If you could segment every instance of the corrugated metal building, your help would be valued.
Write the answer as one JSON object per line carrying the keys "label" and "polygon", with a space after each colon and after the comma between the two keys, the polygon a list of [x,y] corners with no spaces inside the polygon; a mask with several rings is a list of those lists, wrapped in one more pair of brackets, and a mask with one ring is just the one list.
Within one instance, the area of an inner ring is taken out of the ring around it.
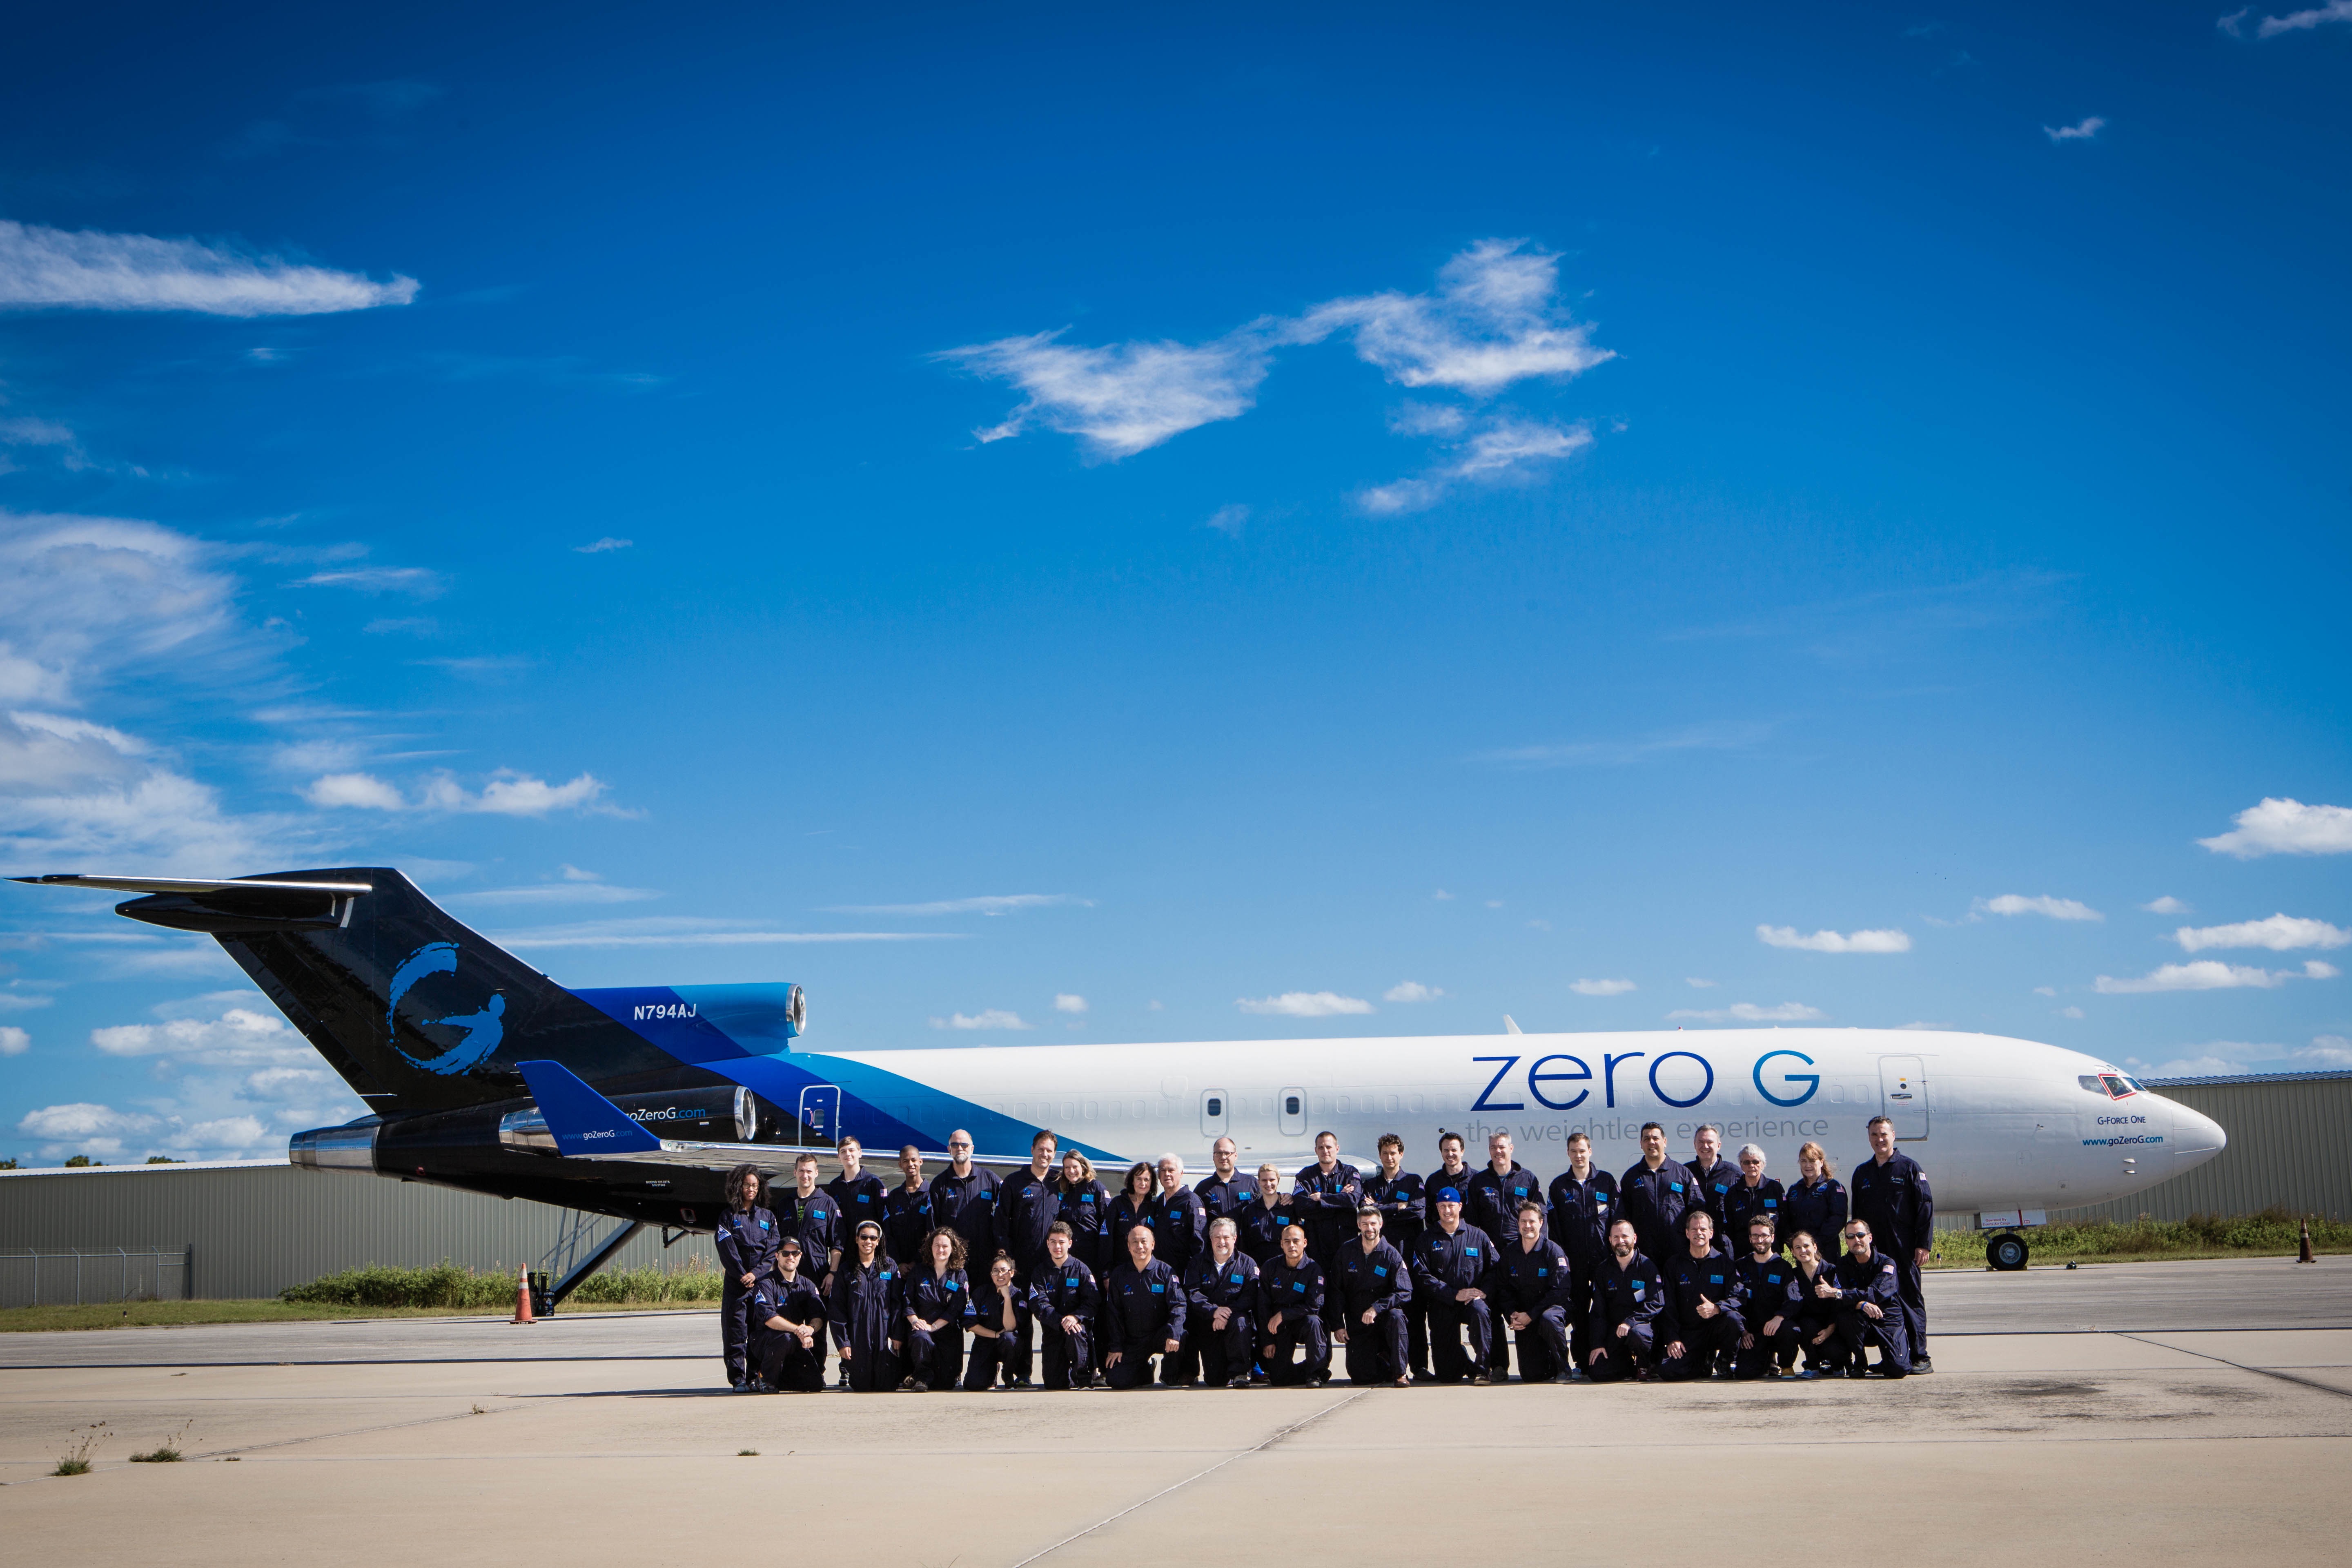
{"label": "corrugated metal building", "polygon": [[[10,1253],[193,1248],[187,1293],[201,1298],[262,1298],[327,1273],[369,1264],[430,1265],[445,1259],[486,1271],[536,1266],[555,1242],[561,1211],[541,1205],[373,1176],[305,1171],[279,1161],[0,1172],[0,1305],[26,1305],[31,1269]],[[709,1237],[694,1234],[664,1251],[657,1230],[634,1238],[606,1267],[686,1266],[694,1256],[715,1267]],[[63,1264],[44,1258],[42,1300],[56,1301]],[[167,1269],[155,1293],[169,1297],[184,1293],[178,1271]],[[110,1268],[92,1266],[91,1289],[115,1278]]]}
{"label": "corrugated metal building", "polygon": [[2133,1219],[2143,1214],[2162,1221],[2182,1220],[2194,1214],[2241,1215],[2280,1205],[2292,1212],[2343,1218],[2352,1215],[2352,1071],[2145,1079],[2146,1087],[2217,1121],[2229,1134],[2228,1147],[2199,1168],[2135,1195],[2106,1204],[2050,1214],[2053,1220]]}

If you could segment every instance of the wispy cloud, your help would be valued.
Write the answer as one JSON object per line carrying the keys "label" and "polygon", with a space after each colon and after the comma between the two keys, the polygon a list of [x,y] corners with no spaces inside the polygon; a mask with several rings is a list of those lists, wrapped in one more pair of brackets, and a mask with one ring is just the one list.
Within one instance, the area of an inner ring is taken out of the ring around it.
{"label": "wispy cloud", "polygon": [[1571,321],[1559,301],[1559,255],[1530,248],[1525,239],[1489,239],[1476,243],[1444,264],[1433,293],[1406,294],[1391,291],[1333,300],[1305,312],[1292,332],[1297,341],[1314,342],[1339,331],[1352,331],[1358,356],[1408,387],[1442,387],[1485,396],[1519,381],[1544,376],[1574,376],[1616,356],[1591,343],[1591,325]]}
{"label": "wispy cloud", "polygon": [[2197,841],[2202,847],[2244,859],[2273,854],[2320,855],[2352,852],[2352,808],[2326,805],[2308,805],[2292,798],[2268,797],[2237,815],[2233,831]]}
{"label": "wispy cloud", "polygon": [[1425,1002],[1444,997],[1447,994],[1441,988],[1430,986],[1415,981],[1407,980],[1401,983],[1383,993],[1383,999],[1389,1002],[1402,1004]]}
{"label": "wispy cloud", "polygon": [[1742,1002],[1719,1009],[1677,1009],[1667,1014],[1668,1020],[1691,1020],[1707,1022],[1801,1022],[1821,1020],[1829,1016],[1824,1012],[1800,1003],[1789,1002],[1769,1007]]}
{"label": "wispy cloud", "polygon": [[[2284,33],[2311,30],[2328,23],[2352,23],[2352,0],[2327,0],[2326,4],[2280,16],[2265,16],[2255,27],[2255,37],[2267,40]],[[2252,9],[2248,7],[2218,18],[2217,26],[2232,37],[2243,37],[2243,25]]]}
{"label": "wispy cloud", "polygon": [[634,541],[606,535],[586,545],[572,547],[574,552],[591,554],[610,552],[632,548]]}
{"label": "wispy cloud", "polygon": [[2094,987],[2100,994],[2116,994],[2244,988],[2275,989],[2294,979],[2329,979],[2341,973],[2332,965],[2316,960],[2307,961],[2302,970],[2268,971],[2259,967],[2227,964],[2216,960],[2202,960],[2162,966],[2142,977],[2118,978],[2099,974]]}
{"label": "wispy cloud", "polygon": [[419,284],[413,279],[396,275],[389,281],[181,239],[84,230],[71,232],[0,219],[0,307],[146,310],[183,310],[236,317],[325,313],[405,304],[415,299]]}
{"label": "wispy cloud", "polygon": [[983,445],[1019,436],[1034,422],[1078,437],[1091,457],[1112,460],[1136,455],[1200,426],[1237,417],[1249,409],[1270,364],[1270,346],[1258,330],[1249,328],[1208,343],[1131,342],[1096,347],[1063,343],[1064,329],[944,351],[934,356],[986,377],[1010,383],[1028,396],[1004,421],[973,433]]}
{"label": "wispy cloud", "polygon": [[2183,900],[2169,895],[2165,895],[2138,907],[2146,912],[2171,915],[2190,912],[2192,907]]}
{"label": "wispy cloud", "polygon": [[1244,1014],[1303,1017],[1367,1015],[1377,1011],[1370,1002],[1326,991],[1314,993],[1296,992],[1260,998],[1239,998],[1235,1004]]}
{"label": "wispy cloud", "polygon": [[1088,1010],[1087,1001],[1083,995],[1075,994],[1056,994],[1054,999],[1054,1008],[1058,1012],[1073,1015],[1085,1015]]}
{"label": "wispy cloud", "polygon": [[421,783],[413,797],[379,776],[362,772],[332,773],[315,779],[299,792],[310,804],[323,808],[351,808],[388,812],[425,811],[534,817],[559,811],[585,809],[615,814],[618,809],[604,803],[606,784],[585,772],[561,784],[504,768],[491,773],[478,792],[468,789],[449,773],[435,773]]}
{"label": "wispy cloud", "polygon": [[13,1057],[26,1054],[31,1047],[31,1037],[26,1029],[12,1026],[0,1026],[0,1057]]}
{"label": "wispy cloud", "polygon": [[973,1030],[1027,1030],[1033,1027],[1015,1013],[1001,1009],[990,1009],[970,1016],[958,1012],[946,1018],[932,1016],[929,1021],[931,1027],[938,1029]]}
{"label": "wispy cloud", "polygon": [[740,923],[699,917],[677,916],[593,921],[490,933],[500,945],[518,951],[583,948],[710,947],[964,940],[959,932],[793,931],[750,929]]}
{"label": "wispy cloud", "polygon": [[2014,894],[2004,894],[1987,900],[1978,900],[1974,907],[1978,911],[2005,916],[2036,914],[2064,921],[2102,921],[2106,917],[2080,901],[2046,895],[2030,897]]}
{"label": "wispy cloud", "polygon": [[1570,988],[1577,994],[1587,996],[1603,997],[1619,995],[1637,990],[1636,984],[1629,979],[1593,979],[1580,978],[1570,983]]}
{"label": "wispy cloud", "polygon": [[1757,926],[1758,940],[1771,947],[1832,953],[1896,953],[1910,951],[1912,943],[1906,933],[1899,930],[1860,930],[1846,935],[1824,929],[1804,936],[1792,927]]}
{"label": "wispy cloud", "polygon": [[415,567],[360,567],[320,572],[290,583],[289,586],[341,587],[372,595],[392,592],[404,593],[421,598],[437,597],[446,587],[441,574],[429,569]]}
{"label": "wispy cloud", "polygon": [[1366,489],[1357,498],[1366,510],[1379,514],[1421,510],[1436,503],[1460,483],[1505,483],[1529,478],[1540,466],[1562,460],[1592,445],[1595,438],[1589,425],[1559,426],[1518,417],[1502,416],[1485,421],[1452,447],[1452,454],[1418,476]]}
{"label": "wispy cloud", "polygon": [[2090,115],[2074,125],[2058,127],[2043,126],[2045,133],[2053,144],[2072,141],[2089,141],[2095,139],[2106,123],[2103,117]]}
{"label": "wispy cloud", "polygon": [[1000,916],[1018,910],[1073,904],[1091,909],[1093,901],[1068,895],[1024,894],[982,896],[901,904],[829,906],[826,912],[927,916],[974,913]]}
{"label": "wispy cloud", "polygon": [[562,904],[611,904],[644,901],[665,896],[659,889],[623,887],[597,881],[566,880],[547,883],[446,894],[444,901],[465,901],[504,906],[520,906]]}
{"label": "wispy cloud", "polygon": [[1205,526],[1234,537],[1238,536],[1251,514],[1251,508],[1246,505],[1236,503],[1220,507],[1206,520]]}
{"label": "wispy cloud", "polygon": [[2180,927],[2172,935],[2184,951],[2259,948],[2280,952],[2308,948],[2328,950],[2352,944],[2352,932],[2323,921],[2276,914],[2263,920],[2199,928]]}
{"label": "wispy cloud", "polygon": [[1742,750],[1761,742],[1772,732],[1769,723],[1736,722],[1691,726],[1628,739],[1588,741],[1508,748],[1476,754],[1472,760],[1536,768],[1628,765],[1658,757],[1691,752]]}

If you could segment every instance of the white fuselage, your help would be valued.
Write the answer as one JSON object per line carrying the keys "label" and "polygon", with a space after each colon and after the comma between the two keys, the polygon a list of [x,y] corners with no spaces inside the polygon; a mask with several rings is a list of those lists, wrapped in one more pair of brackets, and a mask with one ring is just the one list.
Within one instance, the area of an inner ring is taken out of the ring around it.
{"label": "white fuselage", "polygon": [[[1177,1152],[1190,1168],[1207,1169],[1215,1138],[1234,1137],[1244,1173],[1271,1161],[1287,1179],[1311,1158],[1315,1134],[1334,1131],[1344,1159],[1370,1172],[1380,1135],[1402,1135],[1409,1172],[1437,1169],[1441,1131],[1464,1134],[1471,1168],[1486,1163],[1489,1134],[1507,1132],[1517,1162],[1549,1179],[1570,1164],[1564,1142],[1576,1131],[1592,1138],[1594,1165],[1619,1173],[1640,1159],[1639,1130],[1646,1121],[1663,1124],[1670,1157],[1687,1161],[1698,1125],[1718,1124],[1727,1161],[1751,1142],[1766,1151],[1769,1174],[1793,1183],[1801,1144],[1822,1143],[1841,1177],[1869,1156],[1866,1122],[1890,1116],[1904,1151],[1924,1165],[1942,1215],[2070,1208],[2121,1197],[2189,1169],[2220,1152],[2227,1138],[2210,1119],[2154,1093],[2084,1087],[2118,1069],[2080,1052],[2020,1039],[1952,1032],[1792,1028],[909,1050],[841,1054],[843,1060],[919,1084],[931,1092],[1129,1161]],[[1020,1160],[1025,1148],[987,1148],[982,1158]],[[793,1051],[796,1062],[820,1072],[824,1053]]]}

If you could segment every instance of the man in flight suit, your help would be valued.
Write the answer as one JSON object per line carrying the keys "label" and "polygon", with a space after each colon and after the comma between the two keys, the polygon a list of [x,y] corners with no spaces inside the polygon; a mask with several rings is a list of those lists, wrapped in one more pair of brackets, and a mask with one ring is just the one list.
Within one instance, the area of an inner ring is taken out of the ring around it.
{"label": "man in flight suit", "polygon": [[826,1316],[825,1305],[812,1284],[798,1274],[802,1247],[797,1238],[787,1238],[779,1247],[772,1272],[755,1287],[751,1299],[750,1366],[754,1379],[750,1387],[774,1392],[820,1393],[824,1389],[821,1331]]}
{"label": "man in flight suit", "polygon": [[1838,1304],[1837,1335],[1843,1351],[1847,1378],[1866,1376],[1866,1348],[1874,1342],[1881,1352],[1875,1370],[1886,1378],[1900,1379],[1911,1371],[1897,1264],[1891,1255],[1876,1250],[1871,1227],[1859,1219],[1850,1222],[1844,1236],[1847,1254],[1824,1273],[1834,1277],[1817,1285],[1817,1295]]}
{"label": "man in flight suit", "polygon": [[1610,1255],[1596,1277],[1591,1337],[1593,1348],[1587,1352],[1585,1373],[1596,1384],[1645,1376],[1653,1360],[1655,1332],[1666,1296],[1656,1267],[1638,1251],[1636,1233],[1629,1221],[1613,1221],[1609,1235]]}
{"label": "man in flight suit", "polygon": [[843,1217],[842,1237],[845,1239],[854,1237],[857,1226],[869,1219],[880,1226],[884,1217],[886,1189],[882,1177],[862,1170],[862,1144],[856,1137],[845,1136],[836,1146],[841,1173],[824,1184],[825,1193],[834,1199]]}
{"label": "man in flight suit", "polygon": [[1208,1224],[1208,1249],[1186,1270],[1187,1324],[1186,1354],[1198,1360],[1209,1386],[1244,1387],[1248,1385],[1254,1355],[1255,1320],[1259,1313],[1260,1271],[1254,1261],[1236,1248],[1237,1226],[1231,1217],[1218,1217]]}
{"label": "man in flight suit", "polygon": [[973,1140],[968,1130],[957,1129],[949,1133],[950,1167],[931,1178],[930,1190],[935,1223],[953,1229],[964,1239],[969,1267],[975,1275],[984,1272],[985,1260],[992,1258],[997,1247],[994,1227],[994,1205],[997,1184],[994,1174],[973,1163]]}
{"label": "man in flight suit", "polygon": [[1403,1304],[1411,1299],[1412,1285],[1404,1258],[1381,1237],[1382,1217],[1377,1205],[1367,1201],[1358,1210],[1359,1242],[1342,1247],[1330,1282],[1338,1300],[1333,1339],[1346,1347],[1349,1380],[1366,1384],[1382,1382],[1400,1388],[1410,1384]]}
{"label": "man in flight suit", "polygon": [[1439,1139],[1442,1160],[1441,1167],[1424,1178],[1423,1190],[1427,1204],[1423,1226],[1433,1226],[1437,1223],[1436,1194],[1441,1188],[1451,1187],[1457,1193],[1457,1201],[1468,1192],[1471,1171],[1465,1162],[1465,1142],[1460,1134],[1445,1131]]}
{"label": "man in flight suit", "polygon": [[1337,1136],[1328,1131],[1318,1134],[1314,1145],[1318,1162],[1301,1170],[1295,1182],[1294,1191],[1286,1201],[1294,1217],[1306,1225],[1310,1254],[1328,1275],[1334,1258],[1351,1230],[1354,1213],[1362,1201],[1361,1179],[1356,1168],[1339,1160]]}
{"label": "man in flight suit", "polygon": [[1242,1174],[1236,1166],[1237,1146],[1231,1137],[1219,1137],[1213,1145],[1213,1173],[1196,1184],[1193,1190],[1200,1198],[1206,1219],[1213,1221],[1218,1217],[1237,1216],[1256,1191],[1254,1179]]}
{"label": "man in flight suit", "polygon": [[1639,1134],[1643,1158],[1618,1179],[1620,1215],[1633,1224],[1641,1253],[1654,1261],[1669,1257],[1684,1245],[1683,1214],[1698,1204],[1696,1177],[1685,1166],[1666,1157],[1664,1133],[1660,1123],[1645,1123]]}
{"label": "man in flight suit", "polygon": [[1721,1131],[1715,1123],[1702,1123],[1693,1134],[1694,1158],[1686,1163],[1696,1182],[1699,1200],[1709,1211],[1715,1223],[1715,1234],[1727,1254],[1738,1249],[1722,1205],[1732,1185],[1740,1179],[1740,1172],[1735,1165],[1721,1157]]}
{"label": "man in flight suit", "polygon": [[995,1207],[996,1246],[1014,1258],[1017,1279],[1024,1288],[1045,1258],[1046,1237],[1051,1226],[1059,1219],[1059,1173],[1053,1169],[1058,1142],[1051,1131],[1040,1131],[1033,1139],[1030,1165],[999,1181]]}
{"label": "man in flight suit", "polygon": [[[1513,1142],[1507,1132],[1496,1131],[1488,1136],[1488,1164],[1471,1174],[1470,1186],[1465,1190],[1465,1221],[1491,1237],[1498,1253],[1514,1245],[1517,1235],[1517,1214],[1520,1205],[1528,1201],[1543,1202],[1542,1178],[1517,1163],[1513,1155]],[[1507,1378],[1509,1348],[1507,1336],[1497,1331],[1489,1351],[1490,1374],[1497,1378]]]}
{"label": "man in flight suit", "polygon": [[[1493,1240],[1483,1232],[1462,1222],[1463,1204],[1459,1189],[1446,1184],[1434,1192],[1436,1224],[1423,1232],[1412,1260],[1417,1293],[1426,1298],[1435,1382],[1456,1383],[1466,1373],[1479,1385],[1491,1382],[1490,1350],[1495,1338],[1494,1321],[1485,1286],[1498,1254]],[[1463,1335],[1467,1331],[1470,1355],[1464,1356]]]}
{"label": "man in flight suit", "polygon": [[903,1184],[885,1193],[881,1216],[887,1254],[903,1268],[914,1268],[934,1226],[931,1189],[921,1180],[921,1154],[915,1145],[907,1145],[899,1152],[898,1162]]}
{"label": "man in flight suit", "polygon": [[[1379,1138],[1377,1151],[1381,1169],[1364,1182],[1365,1198],[1378,1207],[1383,1219],[1382,1237],[1411,1263],[1424,1226],[1426,1205],[1421,1177],[1402,1171],[1403,1142],[1401,1137],[1391,1132]],[[1408,1337],[1407,1370],[1417,1379],[1428,1379],[1427,1300],[1416,1289],[1404,1308]]]}
{"label": "man in flight suit", "polygon": [[1788,1332],[1801,1302],[1791,1285],[1800,1277],[1798,1268],[1778,1252],[1776,1216],[1758,1212],[1748,1220],[1748,1248],[1735,1263],[1742,1295],[1744,1328],[1735,1363],[1736,1378],[1778,1377],[1781,1370],[1779,1358],[1783,1350],[1792,1363],[1797,1351],[1796,1336]]}
{"label": "man in flight suit", "polygon": [[1897,1151],[1893,1126],[1886,1117],[1873,1117],[1867,1128],[1873,1156],[1851,1173],[1852,1218],[1868,1225],[1877,1250],[1895,1264],[1906,1332],[1907,1370],[1925,1373],[1934,1371],[1927,1352],[1922,1269],[1933,1243],[1934,1205],[1925,1172],[1916,1161]]}
{"label": "man in flight suit", "polygon": [[[1259,1329],[1259,1362],[1272,1383],[1278,1385],[1313,1384],[1318,1387],[1328,1381],[1330,1352],[1324,1322],[1325,1286],[1322,1271],[1309,1255],[1306,1229],[1295,1223],[1281,1231],[1281,1256],[1261,1270],[1260,1295],[1265,1319]],[[1293,1352],[1304,1349],[1304,1360],[1293,1363]]]}
{"label": "man in flight suit", "polygon": [[[796,1239],[801,1247],[803,1274],[823,1298],[829,1297],[833,1274],[848,1239],[836,1203],[817,1185],[818,1159],[814,1153],[803,1152],[797,1156],[794,1168],[795,1188],[779,1195],[771,1189],[768,1205],[776,1216],[779,1239]],[[821,1365],[825,1355],[827,1323],[820,1319],[814,1352]]]}
{"label": "man in flight suit", "polygon": [[[1160,1186],[1147,1205],[1143,1220],[1154,1232],[1156,1256],[1182,1279],[1203,1251],[1207,1218],[1200,1194],[1183,1183],[1184,1170],[1181,1157],[1171,1152],[1161,1155],[1155,1167]],[[1199,1356],[1189,1342],[1161,1363],[1161,1377],[1170,1386],[1190,1386],[1199,1380]]]}
{"label": "man in flight suit", "polygon": [[1514,1335],[1522,1383],[1570,1382],[1568,1320],[1570,1299],[1570,1268],[1563,1248],[1546,1237],[1541,1205],[1530,1199],[1519,1211],[1515,1243],[1504,1247],[1498,1267],[1491,1274],[1496,1309]]}
{"label": "man in flight suit", "polygon": [[1592,1164],[1591,1139],[1580,1131],[1568,1138],[1570,1168],[1554,1180],[1549,1188],[1550,1234],[1568,1255],[1570,1269],[1570,1321],[1575,1347],[1574,1373],[1580,1376],[1591,1347],[1590,1334],[1593,1281],[1608,1257],[1607,1233],[1617,1209],[1616,1176]]}
{"label": "man in flight suit", "polygon": [[1086,1264],[1070,1253],[1074,1234],[1068,1223],[1056,1220],[1047,1232],[1047,1259],[1030,1287],[1029,1301],[1044,1352],[1044,1388],[1056,1390],[1087,1387],[1093,1382],[1092,1339],[1100,1302],[1098,1284]]}
{"label": "man in flight suit", "polygon": [[1694,1207],[1684,1215],[1686,1246],[1662,1268],[1667,1300],[1660,1332],[1666,1342],[1657,1365],[1663,1377],[1670,1381],[1710,1378],[1718,1365],[1737,1352],[1747,1327],[1742,1317],[1739,1279],[1731,1258],[1715,1247],[1713,1216],[1703,1207]]}
{"label": "man in flight suit", "polygon": [[1175,1272],[1154,1257],[1154,1234],[1148,1226],[1136,1226],[1128,1235],[1129,1261],[1114,1270],[1104,1289],[1100,1321],[1106,1348],[1106,1377],[1113,1390],[1150,1386],[1156,1358],[1174,1353],[1181,1348],[1186,1317],[1184,1289]]}

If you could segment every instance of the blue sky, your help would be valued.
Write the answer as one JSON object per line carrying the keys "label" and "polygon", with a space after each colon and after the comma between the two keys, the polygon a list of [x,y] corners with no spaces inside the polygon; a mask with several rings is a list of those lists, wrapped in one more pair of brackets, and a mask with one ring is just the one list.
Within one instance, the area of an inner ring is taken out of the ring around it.
{"label": "blue sky", "polygon": [[[2153,1070],[2352,1065],[2352,754],[2346,731],[2348,5],[2313,9],[2158,5],[1309,8],[864,7],[845,16],[418,6],[363,18],[78,6],[27,21],[0,78],[0,869],[215,873],[386,862],[572,984],[801,981],[818,1048],[1496,1030],[1931,1023],[2070,1044]],[[257,1155],[359,1106],[206,943],[129,928],[100,896],[20,889],[0,900],[0,1153]]]}

